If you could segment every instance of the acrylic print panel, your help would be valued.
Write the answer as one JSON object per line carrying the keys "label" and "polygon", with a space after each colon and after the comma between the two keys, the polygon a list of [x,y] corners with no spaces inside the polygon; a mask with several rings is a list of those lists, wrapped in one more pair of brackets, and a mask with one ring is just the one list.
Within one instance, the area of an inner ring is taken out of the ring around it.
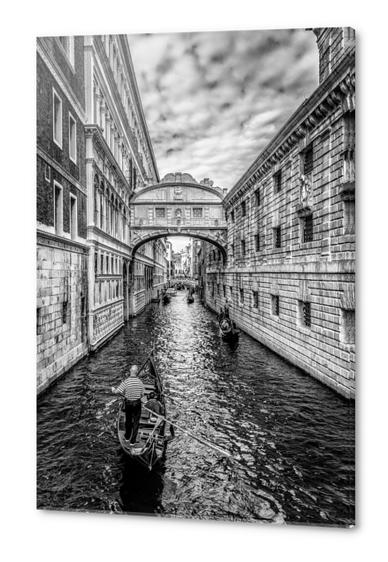
{"label": "acrylic print panel", "polygon": [[38,508],[250,522],[348,526],[355,524],[354,459],[355,303],[354,292],[355,224],[354,31],[348,27],[287,30],[38,38],[37,43],[37,270]]}

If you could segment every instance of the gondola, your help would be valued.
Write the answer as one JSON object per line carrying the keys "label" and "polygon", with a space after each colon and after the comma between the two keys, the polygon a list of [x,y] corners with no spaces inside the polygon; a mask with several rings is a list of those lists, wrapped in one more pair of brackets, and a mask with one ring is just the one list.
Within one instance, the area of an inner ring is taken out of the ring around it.
{"label": "gondola", "polygon": [[187,297],[187,303],[190,304],[194,302],[194,298],[190,293]]}
{"label": "gondola", "polygon": [[164,305],[168,304],[170,302],[171,298],[168,294],[164,294],[162,298],[162,301]]}
{"label": "gondola", "polygon": [[[132,459],[138,462],[149,470],[152,470],[165,453],[167,443],[173,436],[173,428],[161,418],[151,413],[142,405],[142,409],[136,443],[132,445],[125,438],[125,400],[121,401],[117,418],[117,431],[120,444],[124,452]],[[152,352],[137,375],[142,379],[145,389],[145,397],[154,391],[165,412],[165,404],[162,386],[162,381],[155,365]]]}
{"label": "gondola", "polygon": [[236,343],[239,338],[239,331],[234,328],[232,320],[230,318],[223,316],[219,321],[220,336],[226,341],[230,343]]}

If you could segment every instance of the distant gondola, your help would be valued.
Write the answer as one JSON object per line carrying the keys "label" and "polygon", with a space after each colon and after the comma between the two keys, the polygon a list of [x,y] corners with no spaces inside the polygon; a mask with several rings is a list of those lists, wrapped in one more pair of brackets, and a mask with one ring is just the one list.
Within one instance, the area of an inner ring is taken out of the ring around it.
{"label": "distant gondola", "polygon": [[162,298],[162,301],[164,305],[168,304],[169,303],[171,299],[169,295],[168,294],[164,294]]}
{"label": "distant gondola", "polygon": [[189,294],[187,297],[187,303],[190,304],[194,302],[194,298],[193,295]]}
{"label": "distant gondola", "polygon": [[[125,401],[123,400],[120,406],[117,421],[117,431],[120,444],[125,453],[131,458],[137,461],[144,466],[151,470],[162,457],[165,451],[167,442],[173,435],[173,430],[163,419],[147,411],[143,405],[138,432],[136,444],[131,444],[125,438]],[[140,378],[142,378],[147,397],[153,391],[165,410],[165,404],[161,379],[154,362],[152,353],[143,366]],[[166,437],[166,431],[168,425],[171,437]]]}

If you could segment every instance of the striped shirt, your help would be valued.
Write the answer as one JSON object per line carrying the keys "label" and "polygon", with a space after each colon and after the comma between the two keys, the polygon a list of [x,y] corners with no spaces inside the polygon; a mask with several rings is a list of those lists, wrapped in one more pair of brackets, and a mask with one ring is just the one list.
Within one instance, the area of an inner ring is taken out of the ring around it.
{"label": "striped shirt", "polygon": [[117,388],[118,392],[124,395],[125,399],[130,400],[138,400],[143,396],[145,391],[144,386],[142,382],[139,378],[131,376],[122,382]]}

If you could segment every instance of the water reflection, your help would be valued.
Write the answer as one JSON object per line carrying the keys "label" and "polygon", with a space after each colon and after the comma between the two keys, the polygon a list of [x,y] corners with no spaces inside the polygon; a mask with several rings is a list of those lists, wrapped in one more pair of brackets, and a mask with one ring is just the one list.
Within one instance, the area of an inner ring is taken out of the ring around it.
{"label": "water reflection", "polygon": [[[215,316],[197,302],[188,305],[184,294],[178,293],[167,306],[155,305],[133,320],[105,347],[80,363],[39,401],[38,422],[38,507],[44,507],[171,515],[189,517],[237,520],[349,525],[354,519],[354,406],[242,333],[237,350],[220,340]],[[118,404],[110,393],[110,387],[121,381],[132,363],[141,363],[154,342],[156,350],[156,360],[163,377],[169,416],[196,436],[215,442],[234,456],[230,460],[178,430],[168,448],[164,464],[149,475],[123,456],[117,441],[115,420]]]}

